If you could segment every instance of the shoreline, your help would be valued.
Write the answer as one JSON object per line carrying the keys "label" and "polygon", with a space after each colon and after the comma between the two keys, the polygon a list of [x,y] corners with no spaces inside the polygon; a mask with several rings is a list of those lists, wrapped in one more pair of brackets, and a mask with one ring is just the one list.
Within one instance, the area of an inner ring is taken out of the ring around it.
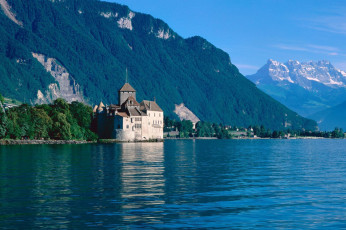
{"label": "shoreline", "polygon": [[85,144],[98,143],[94,141],[68,140],[17,140],[7,139],[5,140],[0,140],[0,146],[3,145],[47,145],[60,144],[58,145],[65,144]]}
{"label": "shoreline", "polygon": [[[103,144],[126,143],[140,143],[159,142],[163,142],[166,140],[222,140],[215,137],[193,137],[195,138],[189,137],[191,138],[168,138],[151,140],[143,141],[120,141],[113,139],[101,139],[97,141],[72,140],[18,140],[6,139],[0,140],[0,146],[11,145],[50,145],[77,144]],[[288,140],[305,139],[309,140],[320,139],[344,139],[342,138],[336,138],[314,137],[304,137],[282,138],[257,138],[246,137],[244,138],[237,138],[227,139],[228,140],[284,140]]]}

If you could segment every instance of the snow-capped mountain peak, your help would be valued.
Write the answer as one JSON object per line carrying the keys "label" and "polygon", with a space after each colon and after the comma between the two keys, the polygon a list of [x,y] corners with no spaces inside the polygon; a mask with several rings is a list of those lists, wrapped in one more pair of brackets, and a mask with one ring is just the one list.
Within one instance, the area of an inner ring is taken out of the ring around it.
{"label": "snow-capped mountain peak", "polygon": [[[270,59],[269,59],[266,66],[263,68],[268,68],[269,75],[273,81],[287,81],[293,83],[295,82],[290,78],[290,71],[286,65],[277,61]],[[269,67],[266,67],[267,66]]]}
{"label": "snow-capped mountain peak", "polygon": [[261,68],[254,76],[261,76],[261,79],[256,80],[256,84],[260,83],[265,78],[264,73],[273,81],[282,84],[295,84],[299,85],[304,88],[309,90],[313,90],[312,82],[317,82],[329,87],[333,88],[346,87],[346,72],[336,69],[329,61],[325,60],[314,62],[316,61],[301,62],[294,60],[290,60],[285,63],[281,63],[275,60],[269,59],[266,65]]}

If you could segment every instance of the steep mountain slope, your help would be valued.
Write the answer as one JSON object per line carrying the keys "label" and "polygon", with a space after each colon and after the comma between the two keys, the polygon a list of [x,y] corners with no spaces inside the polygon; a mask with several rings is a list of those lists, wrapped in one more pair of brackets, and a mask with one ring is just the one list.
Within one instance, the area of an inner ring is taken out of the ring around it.
{"label": "steep mountain slope", "polygon": [[291,109],[305,116],[338,104],[344,100],[346,95],[346,73],[337,69],[328,61],[310,62],[301,62],[291,60],[285,63],[281,63],[273,60],[268,60],[267,64],[262,67],[256,74],[248,76],[246,77],[254,82],[258,87]]}
{"label": "steep mountain slope", "polygon": [[[51,100],[54,96],[59,95],[71,100],[78,98],[92,104],[96,104],[101,100],[107,104],[117,102],[117,91],[124,83],[126,66],[129,71],[129,81],[136,90],[139,100],[156,97],[158,102],[167,115],[173,116],[174,105],[182,103],[202,120],[242,126],[261,124],[273,129],[284,127],[298,129],[303,128],[314,129],[316,122],[302,118],[256,88],[254,84],[241,75],[227,54],[200,37],[183,39],[165,23],[148,15],[131,11],[128,7],[117,4],[90,0],[6,0],[14,20],[3,10],[0,14],[0,70],[1,78],[0,93],[27,102],[42,102]],[[49,62],[54,64],[58,71],[46,67]]]}
{"label": "steep mountain slope", "polygon": [[337,127],[346,130],[346,101],[338,105],[311,115],[310,117],[318,122],[318,127],[319,125],[320,130],[326,131],[330,131]]}

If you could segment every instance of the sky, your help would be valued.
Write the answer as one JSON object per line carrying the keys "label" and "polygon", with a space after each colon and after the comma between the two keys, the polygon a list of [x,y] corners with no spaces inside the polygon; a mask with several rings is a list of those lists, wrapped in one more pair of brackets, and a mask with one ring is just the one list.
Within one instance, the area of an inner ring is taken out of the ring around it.
{"label": "sky", "polygon": [[289,60],[308,61],[328,60],[337,68],[346,71],[346,0],[340,0],[219,0],[106,0],[129,6],[132,11],[149,14],[166,22],[176,33],[185,38],[198,35],[206,39],[217,47],[230,54],[232,63],[236,65],[242,74],[246,75],[253,74],[270,59],[285,62]]}

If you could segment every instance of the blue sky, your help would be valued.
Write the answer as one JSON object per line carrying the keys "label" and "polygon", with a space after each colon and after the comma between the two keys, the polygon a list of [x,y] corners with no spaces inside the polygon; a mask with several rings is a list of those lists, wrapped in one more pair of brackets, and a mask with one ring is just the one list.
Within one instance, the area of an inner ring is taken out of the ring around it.
{"label": "blue sky", "polygon": [[197,35],[204,37],[217,47],[229,53],[233,64],[237,66],[244,75],[253,74],[271,58],[281,62],[289,60],[307,61],[330,60],[335,67],[346,71],[346,1],[342,0],[327,1],[323,0],[215,0],[107,0],[129,6],[133,11],[146,13],[163,20],[177,33],[185,38]]}

